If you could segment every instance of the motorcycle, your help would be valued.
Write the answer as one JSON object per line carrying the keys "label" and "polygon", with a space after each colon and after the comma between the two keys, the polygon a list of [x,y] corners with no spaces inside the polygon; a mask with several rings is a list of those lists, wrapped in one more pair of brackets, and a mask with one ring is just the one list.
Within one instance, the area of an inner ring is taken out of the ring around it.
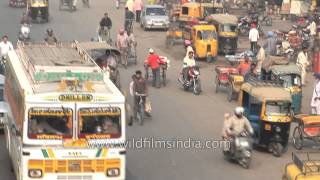
{"label": "motorcycle", "polygon": [[239,33],[242,35],[248,36],[247,35],[249,34],[250,28],[250,24],[249,17],[245,16],[245,17],[240,18],[238,24]]}
{"label": "motorcycle", "polygon": [[188,68],[187,72],[188,76],[186,79],[183,77],[178,79],[178,80],[182,85],[185,91],[187,91],[191,89],[193,90],[193,94],[198,95],[201,93],[200,73],[199,68],[200,67],[195,66]]}
{"label": "motorcycle", "polygon": [[246,132],[244,132],[239,135],[241,136],[234,137],[230,144],[230,148],[228,150],[224,149],[223,152],[224,156],[229,160],[235,161],[240,164],[243,168],[248,169],[250,166],[252,155],[252,144],[251,140]]}
{"label": "motorcycle", "polygon": [[19,41],[25,42],[30,41],[31,37],[30,39],[30,25],[25,24],[21,26],[19,33]]}

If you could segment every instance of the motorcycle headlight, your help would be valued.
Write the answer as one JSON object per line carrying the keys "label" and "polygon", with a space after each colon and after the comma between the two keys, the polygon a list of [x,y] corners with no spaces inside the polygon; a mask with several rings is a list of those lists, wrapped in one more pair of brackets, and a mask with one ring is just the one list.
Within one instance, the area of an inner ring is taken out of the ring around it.
{"label": "motorcycle headlight", "polygon": [[42,176],[42,170],[40,169],[29,169],[28,174],[30,178],[41,178]]}
{"label": "motorcycle headlight", "polygon": [[275,129],[276,132],[279,133],[281,132],[281,128],[278,126],[276,126]]}
{"label": "motorcycle headlight", "polygon": [[240,141],[240,146],[244,147],[248,147],[249,146],[249,142],[247,141]]}
{"label": "motorcycle headlight", "polygon": [[119,168],[108,168],[106,172],[106,175],[109,177],[115,177],[120,175],[120,171]]}

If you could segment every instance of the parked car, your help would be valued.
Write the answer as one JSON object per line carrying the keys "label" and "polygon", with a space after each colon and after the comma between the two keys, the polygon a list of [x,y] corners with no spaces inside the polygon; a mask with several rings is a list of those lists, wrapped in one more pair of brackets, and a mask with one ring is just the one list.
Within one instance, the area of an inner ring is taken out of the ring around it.
{"label": "parked car", "polygon": [[166,10],[163,6],[159,5],[147,5],[144,9],[141,15],[141,26],[144,30],[153,29],[163,29],[167,30],[169,27],[169,23],[170,23],[168,14],[167,14]]}

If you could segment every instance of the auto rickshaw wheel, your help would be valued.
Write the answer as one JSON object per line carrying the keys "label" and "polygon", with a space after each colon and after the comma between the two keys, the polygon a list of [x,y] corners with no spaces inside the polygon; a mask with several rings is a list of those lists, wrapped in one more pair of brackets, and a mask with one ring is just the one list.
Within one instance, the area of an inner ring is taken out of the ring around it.
{"label": "auto rickshaw wheel", "polygon": [[284,147],[283,147],[281,143],[279,143],[273,142],[275,143],[270,143],[270,149],[273,155],[273,156],[278,157],[280,157],[282,155]]}
{"label": "auto rickshaw wheel", "polygon": [[293,138],[293,143],[294,147],[298,150],[302,150],[303,148],[303,136],[301,128],[299,126],[294,129]]}
{"label": "auto rickshaw wheel", "polygon": [[215,93],[218,93],[220,84],[218,78],[218,74],[215,79]]}

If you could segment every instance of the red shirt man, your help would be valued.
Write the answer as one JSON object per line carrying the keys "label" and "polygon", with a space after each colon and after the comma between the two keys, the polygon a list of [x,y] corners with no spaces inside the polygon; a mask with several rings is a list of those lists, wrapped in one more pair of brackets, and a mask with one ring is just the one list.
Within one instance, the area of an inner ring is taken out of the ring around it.
{"label": "red shirt man", "polygon": [[147,61],[148,65],[152,68],[150,69],[156,69],[160,67],[160,60],[159,56],[153,53],[149,53],[149,55],[147,59]]}

